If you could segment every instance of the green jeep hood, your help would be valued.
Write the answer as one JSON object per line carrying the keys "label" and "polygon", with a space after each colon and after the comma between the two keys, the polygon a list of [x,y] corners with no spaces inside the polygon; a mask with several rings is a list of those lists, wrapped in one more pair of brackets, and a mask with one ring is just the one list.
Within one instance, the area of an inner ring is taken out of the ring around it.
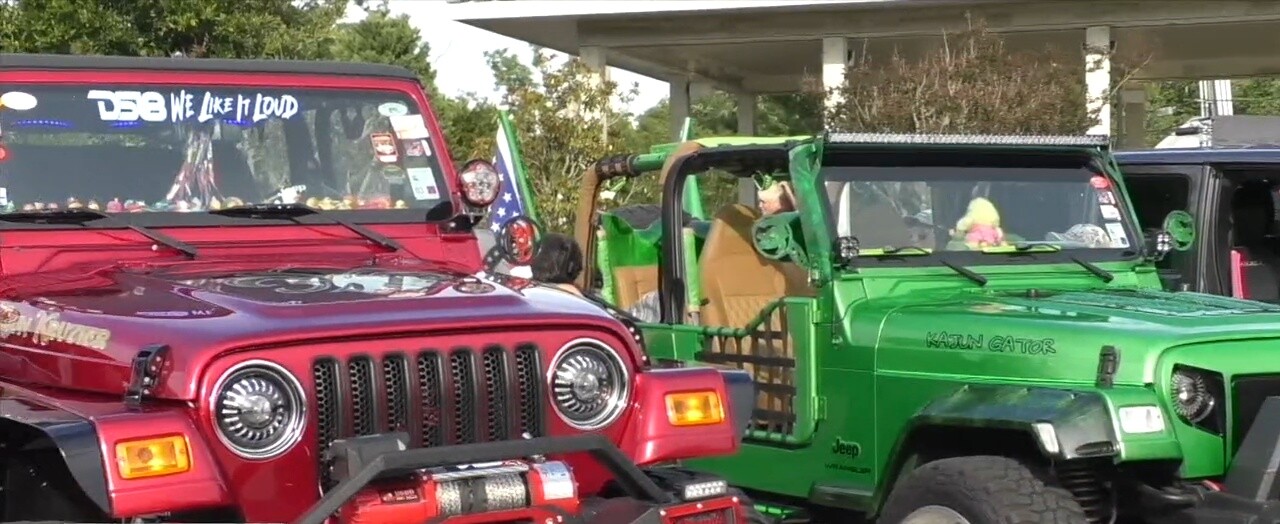
{"label": "green jeep hood", "polygon": [[851,334],[878,330],[876,367],[883,372],[925,373],[976,378],[1093,382],[1097,376],[1099,353],[1104,346],[1114,346],[1121,354],[1115,382],[1138,385],[1153,382],[1157,360],[1164,349],[1196,343],[1280,336],[1280,306],[1195,293],[1134,290],[1109,290],[1058,292],[974,291],[926,293],[872,300],[860,304],[846,318],[884,318],[880,326],[854,325]]}

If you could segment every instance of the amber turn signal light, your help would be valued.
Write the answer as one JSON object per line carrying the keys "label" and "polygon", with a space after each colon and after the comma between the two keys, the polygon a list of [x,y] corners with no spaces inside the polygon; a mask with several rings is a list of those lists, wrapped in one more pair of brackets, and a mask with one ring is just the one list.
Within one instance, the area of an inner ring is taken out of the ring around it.
{"label": "amber turn signal light", "polygon": [[669,393],[665,396],[668,418],[670,423],[675,426],[693,426],[719,424],[725,420],[723,404],[717,392],[713,391],[699,391],[695,392]]}
{"label": "amber turn signal light", "polygon": [[171,475],[189,471],[191,464],[187,440],[184,435],[169,436],[123,441],[116,444],[116,458],[119,468],[119,474],[124,479],[135,479]]}

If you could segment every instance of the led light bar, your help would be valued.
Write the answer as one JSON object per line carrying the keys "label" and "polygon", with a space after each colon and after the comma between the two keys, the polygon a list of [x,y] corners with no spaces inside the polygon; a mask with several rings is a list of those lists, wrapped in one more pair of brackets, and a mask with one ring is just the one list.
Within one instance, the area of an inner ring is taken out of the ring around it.
{"label": "led light bar", "polygon": [[855,133],[833,132],[827,135],[826,142],[837,144],[889,144],[964,145],[1014,145],[1037,146],[1075,146],[1096,147],[1109,145],[1109,137],[1105,135],[1057,136],[971,134],[905,134],[883,133]]}

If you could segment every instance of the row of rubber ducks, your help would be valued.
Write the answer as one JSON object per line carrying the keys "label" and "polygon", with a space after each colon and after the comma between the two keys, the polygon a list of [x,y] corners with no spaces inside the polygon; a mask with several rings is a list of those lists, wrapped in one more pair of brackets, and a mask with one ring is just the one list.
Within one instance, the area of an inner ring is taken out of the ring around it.
{"label": "row of rubber ducks", "polygon": [[[69,198],[63,203],[26,203],[19,207],[11,202],[0,208],[2,212],[51,210],[62,209],[85,209],[115,213],[144,212],[185,212],[214,210],[245,205],[245,201],[231,196],[225,200],[211,199],[206,207],[198,198],[187,201],[146,203],[145,201],[113,199],[102,206],[96,199],[83,202],[76,198]],[[409,205],[403,200],[397,200],[393,202],[388,198],[361,199],[351,196],[343,199],[321,198],[307,198],[305,204],[310,207],[323,210],[386,209],[407,209]]]}

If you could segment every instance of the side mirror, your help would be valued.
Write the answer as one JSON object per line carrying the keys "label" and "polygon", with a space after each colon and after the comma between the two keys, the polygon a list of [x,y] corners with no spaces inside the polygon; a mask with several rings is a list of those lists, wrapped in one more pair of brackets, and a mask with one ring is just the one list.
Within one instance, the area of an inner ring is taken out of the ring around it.
{"label": "side mirror", "polygon": [[1195,238],[1195,226],[1193,217],[1187,212],[1182,210],[1175,210],[1166,215],[1160,230],[1156,231],[1150,240],[1149,252],[1155,260],[1159,260],[1172,251],[1187,251],[1193,245]]}
{"label": "side mirror", "polygon": [[535,254],[541,233],[539,226],[532,219],[522,215],[509,220],[502,226],[496,239],[495,248],[499,250],[503,259],[512,266],[526,266],[531,263]]}

